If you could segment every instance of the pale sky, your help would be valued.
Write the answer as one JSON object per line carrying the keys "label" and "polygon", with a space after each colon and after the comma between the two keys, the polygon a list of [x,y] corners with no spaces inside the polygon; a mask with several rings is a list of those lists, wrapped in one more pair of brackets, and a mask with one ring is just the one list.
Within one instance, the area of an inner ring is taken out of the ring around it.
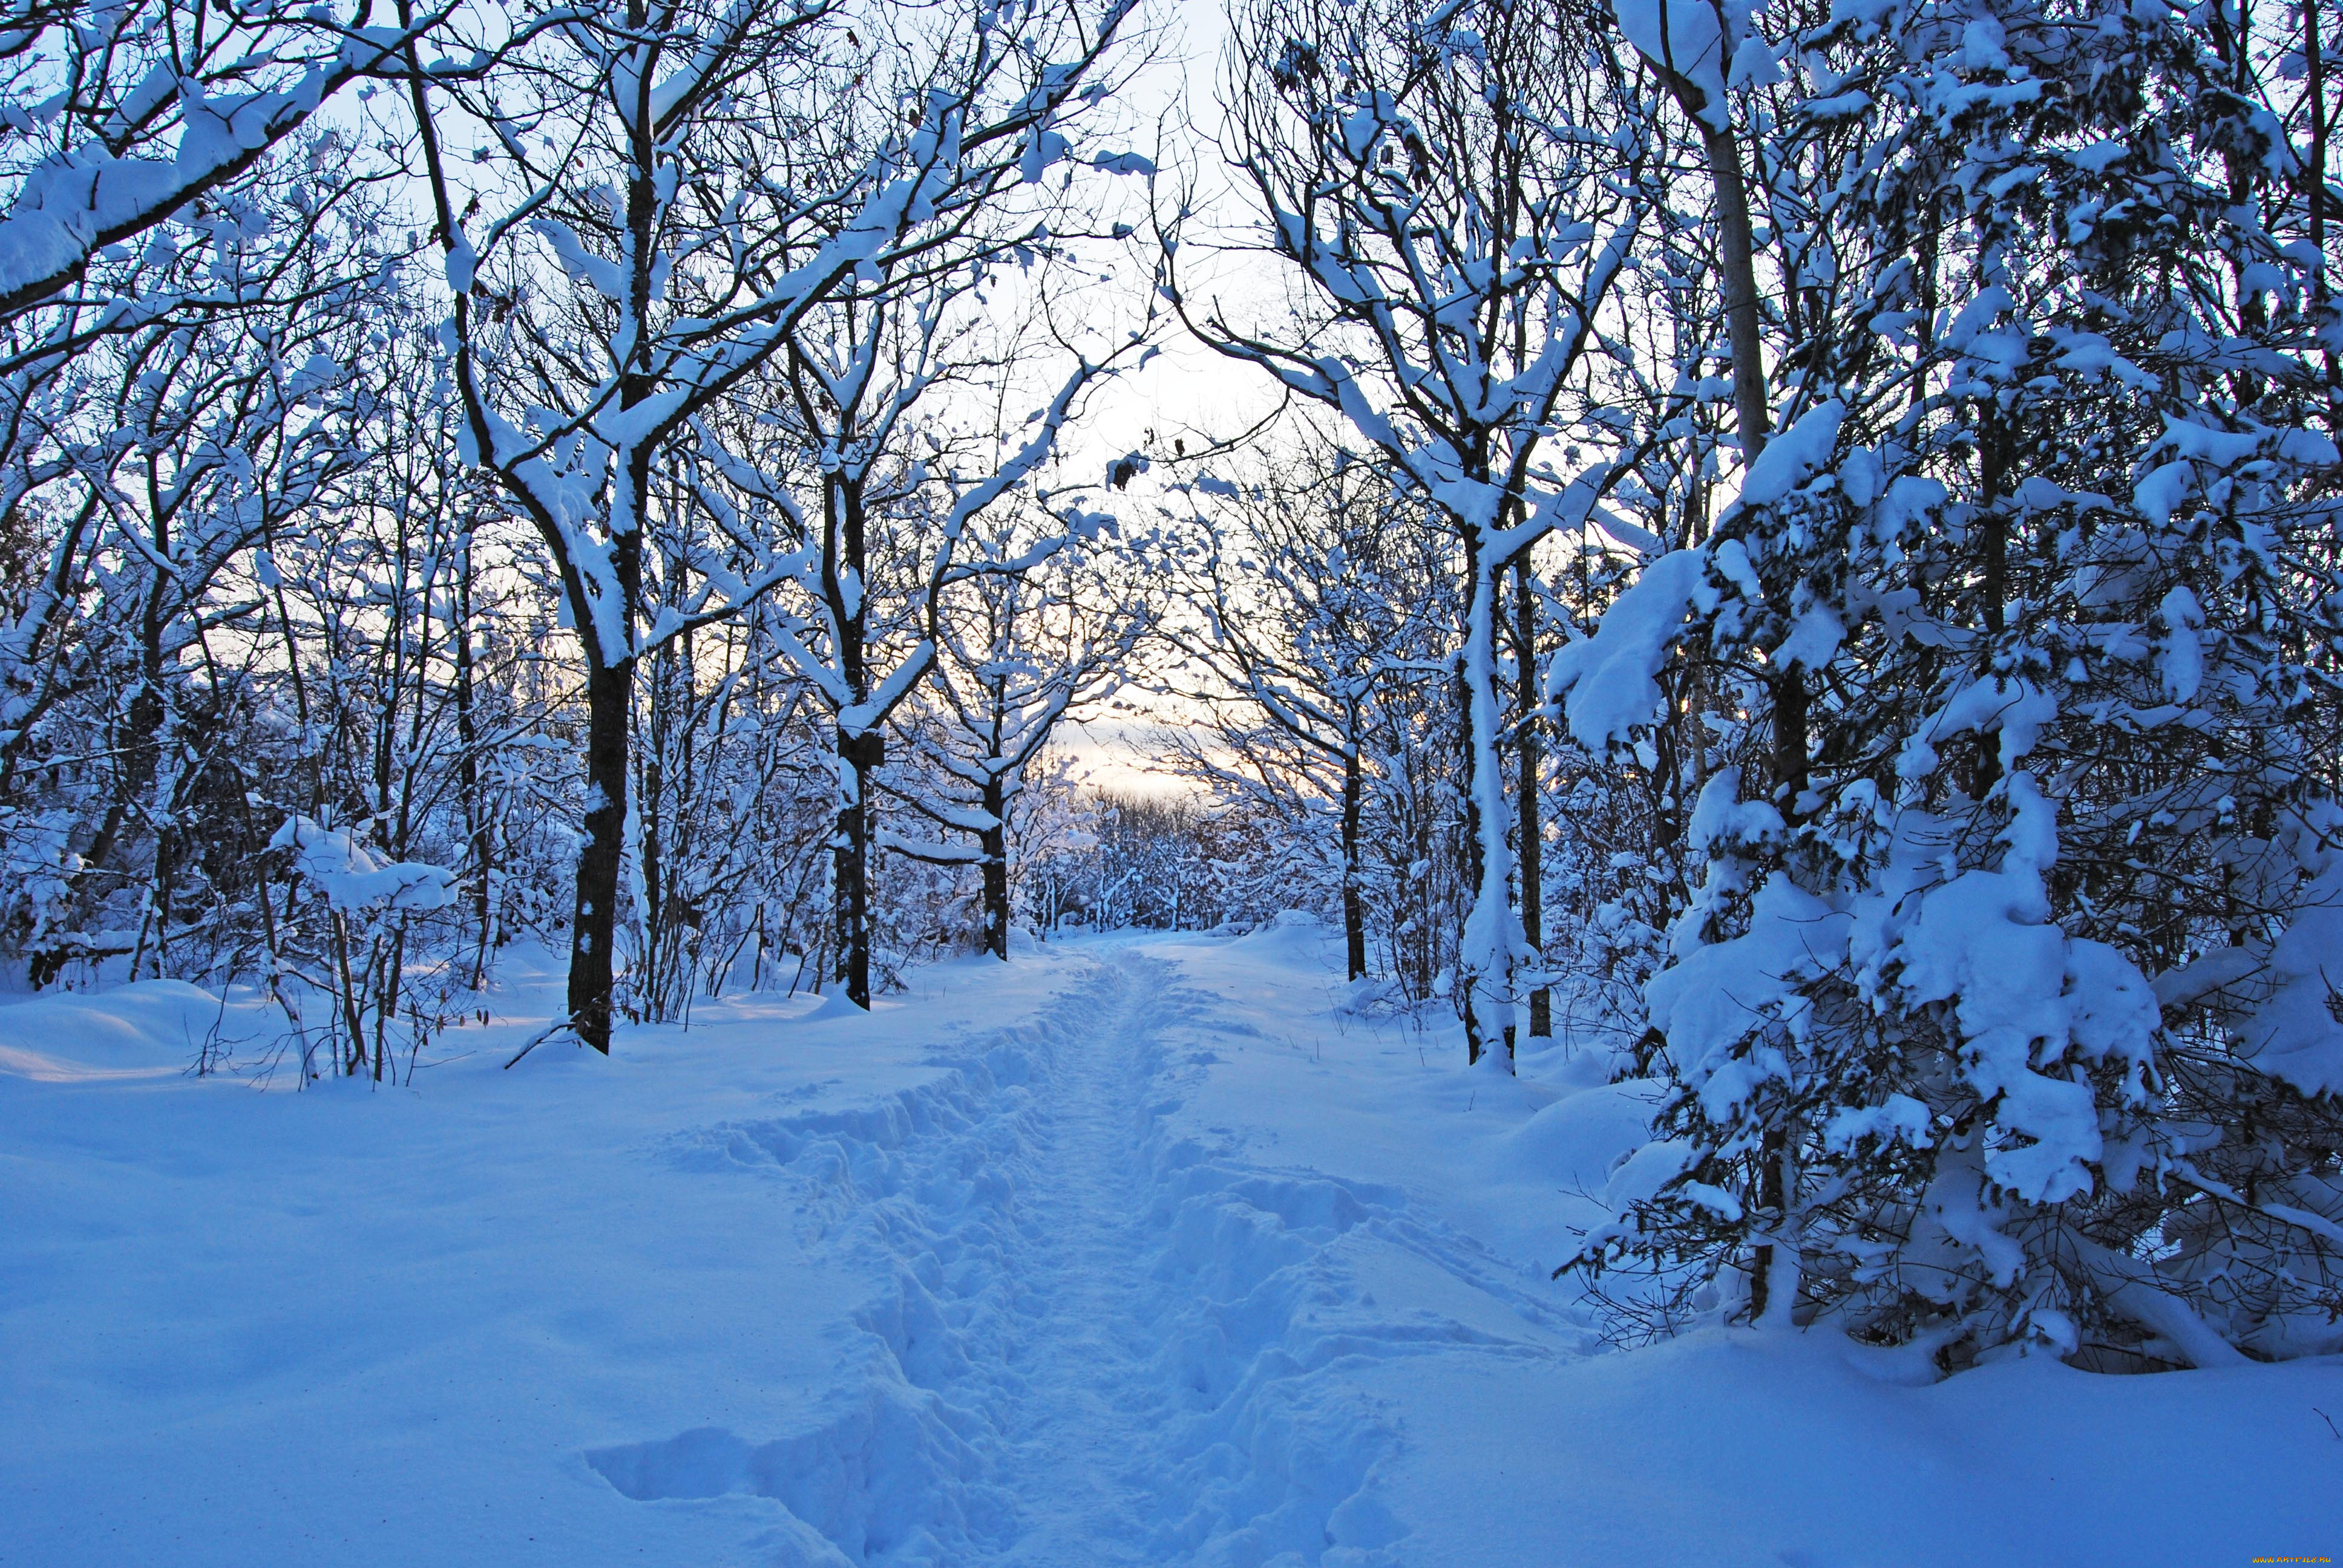
{"label": "pale sky", "polygon": [[[1204,140],[1220,124],[1214,95],[1225,32],[1222,0],[1167,0],[1153,14],[1163,20],[1162,59],[1144,71],[1127,96],[1136,147],[1163,163],[1158,191],[1169,200],[1182,176],[1193,176],[1199,205],[1212,209],[1192,223],[1181,269],[1183,285],[1201,293],[1241,296],[1260,291],[1258,271],[1212,267],[1206,228],[1230,216],[1227,181],[1217,147]],[[1192,452],[1206,439],[1232,436],[1274,407],[1278,393],[1263,375],[1209,350],[1167,320],[1158,336],[1161,352],[1101,397],[1086,427],[1071,433],[1068,447],[1077,468],[1144,447],[1168,457],[1174,437],[1184,437]],[[1147,731],[1180,716],[1166,709],[1160,715],[1112,712],[1061,726],[1052,749],[1071,759],[1094,786],[1154,797],[1183,791],[1191,786],[1150,770],[1142,749]],[[1144,480],[1110,501],[1141,527],[1151,519],[1158,499]],[[1146,699],[1126,692],[1123,701],[1146,708]]]}

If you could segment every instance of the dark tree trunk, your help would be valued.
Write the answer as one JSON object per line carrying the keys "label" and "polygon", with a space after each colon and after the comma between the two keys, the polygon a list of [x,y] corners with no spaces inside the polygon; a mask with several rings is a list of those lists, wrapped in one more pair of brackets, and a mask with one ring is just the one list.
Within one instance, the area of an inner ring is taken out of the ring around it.
{"label": "dark tree trunk", "polygon": [[615,983],[615,934],[625,836],[633,659],[605,666],[589,639],[589,669],[586,687],[588,714],[587,770],[589,808],[583,820],[588,840],[578,860],[573,945],[568,987],[568,1019],[579,1039],[607,1055],[609,1050]]}
{"label": "dark tree trunk", "polygon": [[[1534,619],[1527,552],[1515,560],[1516,688],[1522,717],[1519,736],[1518,819],[1522,919],[1525,947],[1534,960],[1543,963],[1542,899],[1542,835],[1539,801],[1541,750],[1535,725],[1530,716],[1537,706]],[[1529,996],[1529,1035],[1534,1038],[1549,1038],[1552,1033],[1552,1008],[1550,989],[1541,984]]]}
{"label": "dark tree trunk", "polygon": [[[1774,677],[1769,683],[1774,719],[1772,763],[1775,795],[1785,821],[1795,820],[1798,799],[1807,786],[1807,694],[1803,672],[1795,667]],[[1786,1173],[1790,1140],[1788,1126],[1777,1122],[1764,1132],[1759,1156],[1757,1211],[1767,1227],[1778,1227],[1785,1216],[1788,1191]],[[1753,1324],[1764,1319],[1769,1311],[1775,1259],[1775,1246],[1767,1242],[1754,1249],[1749,1314]]]}
{"label": "dark tree trunk", "polygon": [[[835,737],[841,793],[833,835],[835,978],[856,1006],[868,1010],[870,1001],[871,776],[883,761],[884,738],[872,718],[860,719],[870,729],[850,728],[842,710]],[[825,486],[823,589],[838,639],[836,656],[850,709],[859,713],[870,696],[865,595],[868,590],[867,540],[862,477],[840,474]]]}
{"label": "dark tree trunk", "polygon": [[[583,1041],[608,1055],[613,1024],[616,925],[625,846],[637,618],[642,602],[643,498],[650,494],[651,457],[649,448],[638,446],[626,456],[628,492],[636,500],[634,516],[611,518],[611,564],[618,592],[617,628],[625,642],[617,651],[603,646],[604,630],[579,579],[568,573],[565,587],[588,663],[588,842],[580,856],[568,999],[570,1026]],[[652,150],[638,131],[630,148],[627,227],[637,256],[629,282],[634,319],[646,321],[655,209]],[[634,409],[652,395],[656,383],[649,370],[648,338],[639,338],[619,378],[618,403],[622,409]],[[630,23],[642,25],[642,7],[629,0]]]}
{"label": "dark tree trunk", "polygon": [[981,802],[992,823],[980,833],[986,950],[1002,961],[1010,960],[1009,940],[1011,914],[1008,872],[1006,834],[1007,790],[998,777],[986,779]]}
{"label": "dark tree trunk", "polygon": [[1808,693],[1803,668],[1794,667],[1773,677],[1770,683],[1774,718],[1773,766],[1776,794],[1785,820],[1795,820],[1798,798],[1805,791],[1808,780]]}
{"label": "dark tree trunk", "polygon": [[487,802],[481,787],[473,646],[469,629],[473,612],[474,572],[472,548],[468,538],[462,548],[457,584],[456,620],[452,639],[455,658],[457,720],[459,747],[459,792],[468,829],[472,911],[477,929],[470,989],[477,992],[485,986],[487,957],[492,943],[493,900],[492,883],[494,843]]}
{"label": "dark tree trunk", "polygon": [[[2302,0],[2305,24],[2304,54],[2308,97],[2310,144],[2309,166],[2304,173],[2309,237],[2314,257],[2312,285],[2314,302],[2323,306],[2330,296],[2326,260],[2326,209],[2328,126],[2326,99],[2321,8],[2317,0]],[[2326,418],[2332,431],[2343,426],[2343,402],[2338,402],[2338,390],[2343,390],[2343,363],[2331,346],[2322,353],[2328,396]]]}
{"label": "dark tree trunk", "polygon": [[837,950],[835,977],[855,1006],[867,1010],[870,1003],[870,775],[883,761],[884,742],[882,733],[850,734],[841,727],[837,741],[841,779],[850,779],[850,798],[840,802],[833,845]]}
{"label": "dark tree trunk", "polygon": [[[1735,409],[1744,472],[1761,457],[1770,428],[1770,403],[1763,361],[1760,321],[1746,181],[1737,143],[1730,131],[1704,128],[1704,142],[1717,201],[1723,293],[1734,371]],[[1794,819],[1807,780],[1808,696],[1803,671],[1794,668],[1775,673],[1767,681],[1773,711],[1772,757],[1775,791],[1785,820]],[[1774,1225],[1785,1219],[1789,1198],[1790,1132],[1779,1124],[1765,1134],[1759,1158],[1757,1209]],[[1754,1249],[1750,1301],[1751,1321],[1765,1319],[1770,1308],[1786,1309],[1791,1303],[1771,1302],[1776,1249],[1766,1242]],[[1698,89],[1678,81],[1672,84],[1690,113],[1704,107]]]}
{"label": "dark tree trunk", "polygon": [[[673,1015],[675,975],[669,962],[679,910],[669,883],[661,821],[669,786],[665,763],[669,746],[675,665],[672,643],[651,656],[646,707],[647,733],[637,752],[639,775],[635,803],[641,907],[638,912],[642,932],[641,973],[636,979],[636,995],[647,1018],[662,1020]],[[687,978],[682,988],[688,997],[690,981]]]}
{"label": "dark tree trunk", "polygon": [[[1482,879],[1483,860],[1473,744],[1471,682],[1460,657],[1453,677],[1463,743],[1459,759],[1462,769],[1463,886],[1477,890]],[[1477,1064],[1483,1052],[1483,1033],[1473,996],[1479,978],[1464,974],[1461,948],[1453,976],[1461,1018],[1464,1025],[1468,1049],[1468,1064]]]}
{"label": "dark tree trunk", "polygon": [[[2006,568],[2008,517],[1999,503],[2006,480],[2008,441],[2000,420],[1988,411],[1980,425],[1980,514],[1977,528],[1980,539],[1982,620],[1986,636],[1986,656],[1988,666],[2006,628]],[[1983,731],[1976,737],[1977,754],[1969,792],[1980,801],[2000,779],[2002,770],[1999,731]]]}
{"label": "dark tree trunk", "polygon": [[339,981],[343,1024],[347,1035],[347,1048],[342,1054],[342,1071],[345,1076],[357,1076],[361,1070],[366,1055],[364,1032],[357,988],[350,964],[348,923],[344,913],[337,909],[329,912],[334,950]]}
{"label": "dark tree trunk", "polygon": [[1343,866],[1343,913],[1348,979],[1355,980],[1367,975],[1365,925],[1361,869],[1363,791],[1363,768],[1355,734],[1345,749],[1342,830]]}
{"label": "dark tree trunk", "polygon": [[[1778,673],[1770,682],[1774,715],[1773,765],[1776,795],[1785,821],[1795,821],[1798,799],[1807,787],[1808,693],[1803,669],[1795,667]],[[1791,1124],[1786,1117],[1768,1127],[1761,1141],[1756,1211],[1768,1229],[1779,1228],[1787,1217],[1791,1187],[1788,1170],[1792,1149]],[[1749,1314],[1753,1324],[1765,1318],[1771,1307],[1785,1312],[1794,1303],[1771,1302],[1776,1248],[1769,1242],[1755,1248]]]}

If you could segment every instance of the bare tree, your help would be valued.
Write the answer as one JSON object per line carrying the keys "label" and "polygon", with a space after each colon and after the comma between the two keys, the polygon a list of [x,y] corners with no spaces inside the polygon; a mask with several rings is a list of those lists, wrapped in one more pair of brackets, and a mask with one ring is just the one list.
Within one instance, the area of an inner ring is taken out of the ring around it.
{"label": "bare tree", "polygon": [[1566,476],[1549,466],[1572,431],[1599,452],[1608,446],[1601,427],[1576,425],[1572,404],[1614,289],[1654,202],[1646,145],[1618,109],[1624,81],[1603,18],[1567,0],[1532,5],[1261,0],[1235,16],[1227,154],[1255,205],[1262,248],[1278,258],[1301,292],[1293,315],[1246,322],[1182,292],[1183,317],[1211,345],[1273,374],[1289,390],[1337,414],[1433,507],[1461,548],[1470,588],[1455,667],[1468,756],[1468,840],[1476,894],[1460,949],[1457,996],[1474,1061],[1504,1039],[1516,1002],[1513,976],[1522,946],[1501,755],[1497,630],[1500,577],[1544,532],[1582,522],[1614,471],[1605,464]]}
{"label": "bare tree", "polygon": [[[0,33],[0,178],[15,182],[0,218],[0,326],[51,307],[127,307],[130,320],[151,319],[155,301],[129,289],[101,253],[142,236],[239,183],[304,127],[329,98],[361,77],[397,75],[417,40],[433,35],[455,7],[399,5],[397,26],[382,26],[374,0],[357,0],[346,17],[308,3],[220,4],[220,0],[134,0],[119,5],[35,0],[12,9]],[[121,315],[100,307],[81,324],[91,336],[119,328]],[[489,55],[434,70],[468,75],[488,66]]]}
{"label": "bare tree", "polygon": [[[690,0],[605,0],[575,8],[525,50],[525,65],[475,89],[436,85],[410,49],[410,96],[447,264],[456,384],[467,407],[467,455],[494,472],[540,533],[556,564],[587,668],[587,843],[580,854],[567,1020],[581,1039],[607,1051],[628,810],[629,728],[637,662],[659,642],[738,614],[797,568],[797,559],[695,492],[659,483],[678,444],[710,441],[719,404],[786,348],[817,307],[911,273],[949,273],[995,237],[995,209],[1067,144],[1057,125],[1095,99],[1087,89],[1130,9],[1117,4],[1096,21],[970,6],[865,43],[826,0],[772,9]],[[536,297],[523,284],[542,264],[558,264],[572,285],[561,298]],[[452,152],[465,143],[486,172],[468,191]],[[684,562],[689,580],[663,581],[664,561]]]}
{"label": "bare tree", "polygon": [[1099,709],[1131,680],[1141,648],[1162,624],[1167,598],[1151,539],[1068,538],[1062,520],[1011,516],[971,532],[962,549],[963,568],[936,598],[930,638],[939,651],[930,689],[935,695],[910,724],[915,766],[884,776],[885,788],[933,827],[972,836],[974,844],[881,834],[887,848],[940,863],[975,863],[981,870],[984,949],[1004,961],[1010,957],[1013,826],[1030,769],[1053,739],[1062,720]]}
{"label": "bare tree", "polygon": [[1349,978],[1368,974],[1365,833],[1377,731],[1387,724],[1382,699],[1397,689],[1445,674],[1438,662],[1425,660],[1413,622],[1442,599],[1426,579],[1440,565],[1419,558],[1414,547],[1423,536],[1420,510],[1394,494],[1388,473],[1327,443],[1309,441],[1258,458],[1235,483],[1205,476],[1194,484],[1206,542],[1183,560],[1182,594],[1195,618],[1172,623],[1167,635],[1202,684],[1173,684],[1180,696],[1217,709],[1211,744],[1186,749],[1183,769],[1218,789],[1270,796],[1257,804],[1285,817],[1331,806],[1338,815],[1341,893]]}

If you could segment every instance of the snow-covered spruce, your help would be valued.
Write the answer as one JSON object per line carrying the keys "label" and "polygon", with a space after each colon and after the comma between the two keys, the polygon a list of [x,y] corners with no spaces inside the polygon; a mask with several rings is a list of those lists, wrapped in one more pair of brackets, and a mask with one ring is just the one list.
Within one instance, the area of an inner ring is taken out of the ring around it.
{"label": "snow-covered spruce", "polygon": [[[2290,157],[2260,116],[2194,124],[2217,47],[2161,10],[2006,11],[1943,25],[1933,7],[1885,5],[1781,41],[1806,106],[1771,129],[1765,220],[1812,294],[1795,294],[1785,421],[1713,536],[1654,564],[1554,673],[1579,741],[1607,749],[1658,720],[1693,728],[1703,782],[1682,829],[1704,868],[1674,919],[1669,967],[1648,985],[1645,1064],[1667,1089],[1656,1142],[1621,1172],[1618,1218],[1586,1236],[1585,1266],[1651,1275],[1659,1294],[1629,1294],[1664,1322],[1712,1302],[1930,1347],[1946,1365],[2029,1341],[2095,1366],[2215,1363],[2334,1349],[2343,1275],[2343,1182],[2336,1164],[2343,1025],[2306,963],[2332,919],[2336,779],[2318,741],[2334,714],[2333,512],[2318,477],[2336,464],[2317,365],[2332,318],[2277,174]],[[1676,658],[1703,669],[1704,701],[1657,683]],[[2230,256],[2176,288],[2171,257]]]}

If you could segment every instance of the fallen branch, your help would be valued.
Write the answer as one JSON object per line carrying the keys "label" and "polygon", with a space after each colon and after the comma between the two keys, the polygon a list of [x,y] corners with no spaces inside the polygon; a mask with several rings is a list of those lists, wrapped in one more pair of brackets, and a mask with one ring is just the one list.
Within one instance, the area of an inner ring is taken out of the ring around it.
{"label": "fallen branch", "polygon": [[530,1040],[509,1060],[504,1064],[504,1070],[508,1070],[539,1045],[558,1034],[567,1031],[572,1031],[574,1018],[565,1017],[556,1020]]}

